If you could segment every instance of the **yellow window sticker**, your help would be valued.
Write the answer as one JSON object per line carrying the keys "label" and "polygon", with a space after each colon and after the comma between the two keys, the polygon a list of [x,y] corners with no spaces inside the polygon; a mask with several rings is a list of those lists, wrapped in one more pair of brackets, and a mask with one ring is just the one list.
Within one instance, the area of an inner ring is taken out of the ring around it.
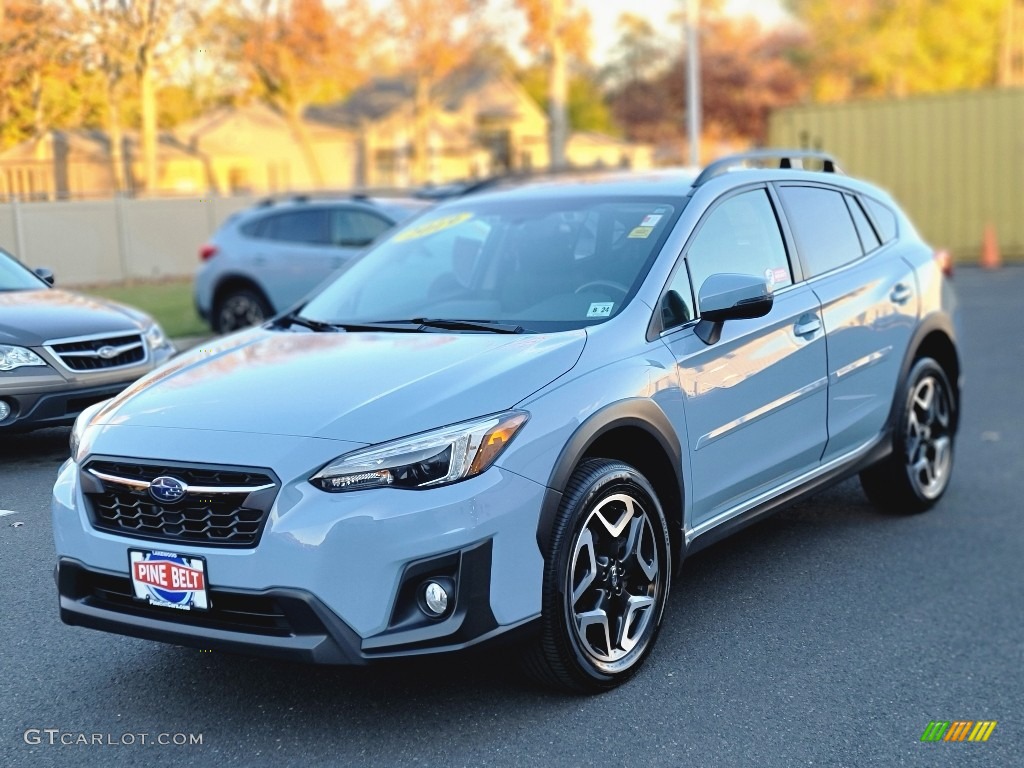
{"label": "yellow window sticker", "polygon": [[630,231],[627,238],[636,239],[647,239],[653,231],[654,227],[650,226],[637,226]]}
{"label": "yellow window sticker", "polygon": [[411,240],[419,238],[436,233],[457,225],[471,218],[473,214],[465,212],[434,219],[417,225],[398,234],[394,239],[395,242],[399,242]]}

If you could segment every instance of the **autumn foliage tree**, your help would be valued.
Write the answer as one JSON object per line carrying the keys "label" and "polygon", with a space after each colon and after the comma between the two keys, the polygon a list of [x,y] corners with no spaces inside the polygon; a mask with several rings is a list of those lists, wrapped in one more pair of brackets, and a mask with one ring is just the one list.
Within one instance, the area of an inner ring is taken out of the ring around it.
{"label": "autumn foliage tree", "polygon": [[[711,9],[702,16],[700,46],[703,128],[709,138],[730,142],[763,143],[767,136],[767,121],[771,110],[801,101],[806,93],[805,83],[798,65],[804,39],[801,31],[787,28],[766,31],[754,19],[747,17],[736,18]],[[683,56],[677,55],[653,77],[644,77],[638,73],[631,75],[629,66],[610,96],[615,117],[626,127],[628,137],[657,144],[681,140],[685,117],[686,88]],[[631,22],[623,31],[636,39],[643,26]],[[648,34],[639,38],[648,50],[654,38]],[[646,58],[634,55],[632,59],[640,63]]]}
{"label": "autumn foliage tree", "polygon": [[428,181],[428,139],[431,119],[435,109],[433,90],[440,80],[458,66],[469,61],[480,44],[476,30],[484,6],[477,0],[394,0],[384,22],[391,38],[395,41],[393,55],[400,70],[412,76],[414,82],[413,117],[413,177],[417,182]]}
{"label": "autumn foliage tree", "polygon": [[1021,43],[1013,31],[1014,12],[1024,15],[1016,0],[902,0],[896,3],[879,0],[787,0],[787,6],[807,32],[807,58],[805,72],[811,83],[815,101],[833,101],[867,97],[899,96],[955,89],[966,89],[994,85],[999,81],[1000,59],[1008,58]]}
{"label": "autumn foliage tree", "polygon": [[576,8],[574,0],[516,0],[516,4],[526,16],[528,27],[525,42],[528,48],[546,63],[548,71],[549,142],[550,164],[554,170],[566,166],[565,149],[568,136],[569,64],[572,57],[584,62],[588,58],[590,46],[590,18],[585,9]]}
{"label": "autumn foliage tree", "polygon": [[302,115],[309,105],[338,99],[356,86],[366,74],[367,60],[361,53],[367,50],[374,26],[369,8],[365,0],[344,0],[327,6],[323,0],[227,0],[214,22],[211,37],[219,42],[221,55],[249,81],[257,95],[281,113],[288,123],[302,152],[309,172],[317,185],[322,184],[323,175]]}
{"label": "autumn foliage tree", "polygon": [[82,88],[74,88],[79,75],[78,64],[67,30],[66,18],[60,6],[38,0],[7,0],[0,3],[0,143],[8,144],[40,136],[48,129],[57,125],[73,123]]}

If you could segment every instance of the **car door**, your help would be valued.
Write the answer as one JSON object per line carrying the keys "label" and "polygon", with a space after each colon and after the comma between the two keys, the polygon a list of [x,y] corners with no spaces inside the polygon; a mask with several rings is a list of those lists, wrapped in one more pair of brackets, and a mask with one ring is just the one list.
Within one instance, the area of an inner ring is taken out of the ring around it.
{"label": "car door", "polygon": [[866,214],[863,198],[843,190],[825,186],[779,184],[778,191],[789,221],[808,284],[821,303],[826,336],[829,379],[828,441],[822,460],[837,459],[864,446],[882,432],[891,408],[902,362],[915,328],[918,311],[916,283],[911,267],[898,254],[894,215],[891,222],[873,224]]}
{"label": "car door", "polygon": [[282,310],[294,304],[322,281],[338,266],[334,249],[329,242],[329,208],[318,205],[303,206],[268,215],[260,229],[260,244],[254,251],[252,272],[266,289],[267,295],[272,297],[275,310]]}
{"label": "car door", "polygon": [[[672,313],[680,324],[662,337],[674,356],[684,403],[691,468],[691,528],[696,534],[732,516],[762,494],[817,467],[827,439],[827,390],[825,345],[818,300],[809,287],[795,282],[773,202],[766,188],[758,186],[719,199],[705,215],[688,244],[662,301],[662,308],[675,307]],[[774,308],[763,318],[726,321],[718,342],[708,345],[694,333],[695,302],[704,279],[715,272],[762,275],[775,286]]]}

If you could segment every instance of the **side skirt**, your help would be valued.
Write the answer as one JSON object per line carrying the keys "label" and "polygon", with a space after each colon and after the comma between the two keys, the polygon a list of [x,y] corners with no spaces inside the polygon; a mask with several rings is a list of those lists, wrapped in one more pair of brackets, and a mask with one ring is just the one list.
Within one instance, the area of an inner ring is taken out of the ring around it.
{"label": "side skirt", "polygon": [[854,451],[784,485],[781,490],[775,490],[728,510],[717,517],[688,532],[686,538],[686,555],[692,554],[744,528],[753,523],[794,503],[810,496],[826,487],[842,481],[885,458],[892,452],[892,437],[888,431],[884,436]]}

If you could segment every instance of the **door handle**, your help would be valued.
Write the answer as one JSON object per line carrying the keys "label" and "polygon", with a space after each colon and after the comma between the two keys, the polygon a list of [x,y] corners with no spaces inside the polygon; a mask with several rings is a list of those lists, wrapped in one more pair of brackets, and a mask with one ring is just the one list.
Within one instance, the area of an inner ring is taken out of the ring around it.
{"label": "door handle", "polygon": [[817,315],[804,315],[799,319],[794,327],[794,333],[799,336],[806,336],[814,333],[821,329],[821,323]]}
{"label": "door handle", "polygon": [[901,305],[905,304],[912,297],[912,289],[903,283],[898,283],[892,290],[890,294],[890,298],[893,303]]}

